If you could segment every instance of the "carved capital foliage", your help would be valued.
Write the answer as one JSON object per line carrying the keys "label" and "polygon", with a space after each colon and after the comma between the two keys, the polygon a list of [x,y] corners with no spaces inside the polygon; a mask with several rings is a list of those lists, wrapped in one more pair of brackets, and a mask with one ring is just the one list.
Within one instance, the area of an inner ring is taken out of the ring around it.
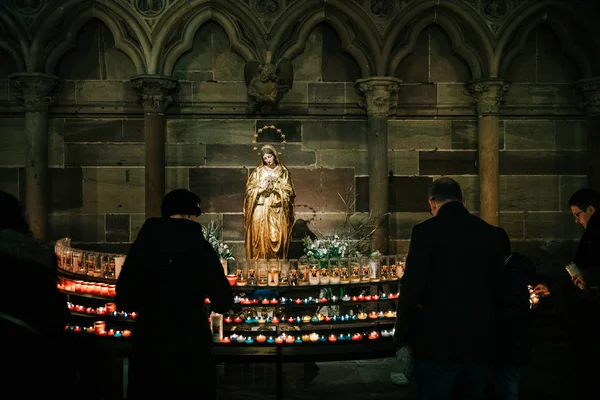
{"label": "carved capital foliage", "polygon": [[138,92],[139,100],[146,113],[164,113],[165,111],[172,101],[171,93],[175,91],[177,87],[177,80],[172,78],[155,75],[138,75],[131,79],[133,86]]}
{"label": "carved capital foliage", "polygon": [[55,98],[54,94],[61,90],[61,81],[54,75],[38,73],[18,73],[9,76],[11,85],[16,91],[16,98],[18,102],[24,106],[30,111],[47,111],[48,107],[55,102]]}
{"label": "carved capital foliage", "polygon": [[600,115],[600,78],[592,78],[588,79],[581,80],[575,83],[575,88],[582,98],[581,108],[584,108],[588,115]]}
{"label": "carved capital foliage", "polygon": [[360,96],[364,96],[365,100],[359,102],[359,105],[366,110],[368,115],[383,116],[387,116],[392,108],[396,106],[396,102],[391,96],[398,91],[401,80],[391,77],[372,77],[364,79],[356,80],[355,87]]}
{"label": "carved capital foliage", "polygon": [[467,85],[467,95],[469,95],[473,98],[478,116],[491,115],[497,115],[504,100],[504,96],[510,85],[508,82],[498,79],[496,80],[474,81]]}

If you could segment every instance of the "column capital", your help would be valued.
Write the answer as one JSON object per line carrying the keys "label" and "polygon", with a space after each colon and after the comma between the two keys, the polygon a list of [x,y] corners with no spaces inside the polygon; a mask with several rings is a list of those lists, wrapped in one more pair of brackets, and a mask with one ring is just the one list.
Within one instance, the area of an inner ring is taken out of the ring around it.
{"label": "column capital", "polygon": [[157,75],[136,75],[130,79],[135,90],[137,90],[140,104],[142,105],[145,113],[155,113],[160,114],[164,113],[172,101],[171,93],[176,90],[178,83],[175,78]]}
{"label": "column capital", "polygon": [[576,90],[582,98],[582,102],[580,103],[580,107],[584,109],[588,115],[600,115],[600,77],[584,79],[577,81],[574,85]]}
{"label": "column capital", "polygon": [[509,82],[499,79],[488,79],[490,80],[471,81],[466,88],[466,94],[472,97],[475,104],[477,113],[479,116],[492,115],[498,115],[501,105],[504,101],[504,95],[510,86]]}
{"label": "column capital", "polygon": [[355,83],[355,87],[358,94],[365,97],[365,100],[360,100],[359,105],[366,110],[368,115],[381,116],[387,116],[392,108],[396,106],[396,101],[391,98],[392,94],[398,91],[401,80],[393,77],[376,76],[363,79],[358,79]]}
{"label": "column capital", "polygon": [[39,73],[16,73],[9,76],[11,87],[16,88],[16,99],[21,104],[29,111],[47,111],[49,106],[55,102],[55,93],[61,90],[62,86],[61,82],[55,75]]}

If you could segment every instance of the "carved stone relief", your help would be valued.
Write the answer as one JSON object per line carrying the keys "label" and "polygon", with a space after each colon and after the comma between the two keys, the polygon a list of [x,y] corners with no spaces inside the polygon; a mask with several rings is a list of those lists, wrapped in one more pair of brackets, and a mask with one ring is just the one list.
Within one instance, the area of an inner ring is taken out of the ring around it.
{"label": "carved stone relief", "polygon": [[46,111],[50,105],[54,103],[55,99],[54,94],[62,89],[60,81],[56,76],[52,75],[36,73],[22,73],[9,76],[11,85],[16,91],[15,99],[29,111]]}
{"label": "carved stone relief", "polygon": [[392,108],[396,106],[396,102],[392,97],[393,94],[397,93],[401,81],[399,79],[390,77],[373,77],[364,79],[357,80],[355,86],[358,94],[365,97],[365,101],[360,101],[359,105],[366,110],[368,115],[381,116],[387,116]]}
{"label": "carved stone relief", "polygon": [[279,0],[254,0],[253,8],[258,15],[263,16],[272,16],[278,13],[283,6]]}
{"label": "carved stone relief", "polygon": [[504,95],[509,88],[510,84],[501,80],[490,80],[488,81],[481,81],[473,82],[468,85],[466,94],[471,96],[473,98],[478,116],[491,115],[497,115],[504,100]]}
{"label": "carved stone relief", "polygon": [[179,0],[129,0],[132,6],[135,10],[142,18],[145,23],[151,28],[155,25],[160,16],[164,14],[166,10]]}
{"label": "carved stone relief", "polygon": [[164,113],[172,101],[171,93],[177,88],[177,81],[171,78],[154,76],[145,76],[144,75],[135,77],[131,80],[134,89],[138,90],[139,100],[146,113]]}
{"label": "carved stone relief", "polygon": [[254,60],[247,62],[244,69],[244,73],[249,101],[248,112],[265,114],[277,109],[280,99],[292,88],[294,73],[291,61],[287,59],[283,59],[275,66],[269,58],[264,64]]}
{"label": "carved stone relief", "polygon": [[592,78],[590,79],[586,79],[576,82],[575,88],[579,93],[582,99],[580,106],[582,108],[590,115],[600,115],[600,78]]}
{"label": "carved stone relief", "polygon": [[159,15],[165,8],[166,4],[166,0],[134,0],[134,4],[137,11],[142,15],[146,17],[155,17]]}
{"label": "carved stone relief", "polygon": [[11,0],[12,5],[16,9],[19,14],[24,15],[31,15],[35,14],[42,9],[43,5],[44,7],[45,0]]}

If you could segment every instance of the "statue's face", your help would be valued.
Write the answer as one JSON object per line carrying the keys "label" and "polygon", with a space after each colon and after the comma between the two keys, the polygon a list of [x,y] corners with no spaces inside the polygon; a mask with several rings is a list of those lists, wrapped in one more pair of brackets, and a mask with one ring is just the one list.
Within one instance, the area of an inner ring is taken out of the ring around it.
{"label": "statue's face", "polygon": [[250,278],[254,278],[255,276],[255,270],[253,269],[249,269],[248,273],[248,277]]}
{"label": "statue's face", "polygon": [[269,153],[265,153],[262,157],[264,164],[269,167],[272,168],[275,166],[275,159],[274,155]]}
{"label": "statue's face", "polygon": [[354,275],[358,275],[360,273],[360,269],[359,266],[355,266],[352,268],[352,272]]}
{"label": "statue's face", "polygon": [[390,272],[392,275],[396,275],[397,273],[397,266],[395,265],[391,265],[390,268]]}
{"label": "statue's face", "polygon": [[340,273],[340,269],[338,268],[334,268],[332,272],[332,276],[337,277],[339,277]]}
{"label": "statue's face", "polygon": [[388,272],[388,266],[384,265],[381,268],[381,273],[383,274],[387,274]]}
{"label": "statue's face", "polygon": [[312,277],[314,278],[318,277],[318,270],[316,269],[311,269],[310,272]]}

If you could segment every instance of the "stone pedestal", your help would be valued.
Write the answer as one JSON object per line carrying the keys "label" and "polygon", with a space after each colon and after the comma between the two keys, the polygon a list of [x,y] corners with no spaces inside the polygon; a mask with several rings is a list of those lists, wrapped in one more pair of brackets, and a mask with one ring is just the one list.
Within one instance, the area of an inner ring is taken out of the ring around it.
{"label": "stone pedestal", "polygon": [[165,111],[172,101],[171,94],[177,87],[177,81],[172,78],[153,75],[140,75],[132,78],[133,87],[138,91],[140,102],[144,109],[145,164],[145,214],[146,218],[161,216],[160,209],[161,203],[165,193],[165,140],[166,134]]}
{"label": "stone pedestal", "polygon": [[600,160],[598,156],[600,153],[600,78],[586,79],[576,82],[576,88],[583,100],[582,106],[584,107],[586,114],[587,148],[587,186],[596,190],[600,191]]}
{"label": "stone pedestal", "polygon": [[499,197],[499,110],[504,98],[504,94],[509,89],[509,84],[501,80],[473,81],[467,87],[469,94],[473,97],[476,107],[478,118],[478,162],[480,181],[480,218],[493,225],[498,226]]}
{"label": "stone pedestal", "polygon": [[47,127],[49,106],[55,101],[54,94],[60,87],[60,80],[55,75],[36,73],[20,73],[9,76],[11,85],[16,91],[16,99],[26,108],[25,115],[25,130],[27,145],[26,151],[25,180],[25,187],[26,198],[25,207],[26,217],[33,235],[37,238],[44,241],[48,240],[48,216],[50,195],[48,180],[48,136]]}
{"label": "stone pedestal", "polygon": [[368,160],[369,182],[369,210],[372,217],[376,219],[377,224],[371,240],[371,250],[378,250],[383,254],[389,254],[389,224],[388,201],[388,139],[387,135],[388,125],[388,116],[390,109],[396,105],[393,95],[398,91],[400,80],[392,77],[373,77],[356,81],[356,90],[366,99],[360,103],[368,115]]}

